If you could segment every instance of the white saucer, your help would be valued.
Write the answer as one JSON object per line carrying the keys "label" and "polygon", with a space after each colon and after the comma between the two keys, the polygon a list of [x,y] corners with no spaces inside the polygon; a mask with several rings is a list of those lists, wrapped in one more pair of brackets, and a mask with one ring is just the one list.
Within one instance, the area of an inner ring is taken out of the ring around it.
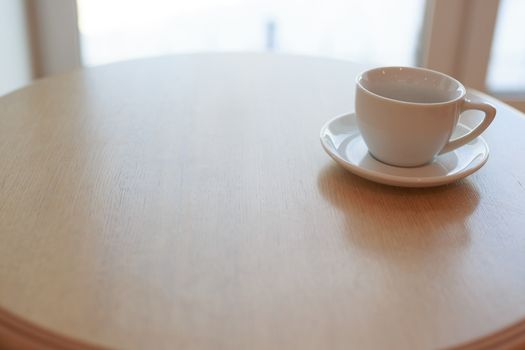
{"label": "white saucer", "polygon": [[[326,152],[338,163],[346,169],[355,174],[372,181],[389,185],[405,187],[429,187],[443,185],[465,177],[475,172],[485,164],[489,155],[489,149],[487,143],[480,137],[465,145],[451,152],[439,156],[431,163],[420,167],[408,168],[391,166],[377,160],[370,155],[357,127],[355,114],[351,113],[334,118],[323,126],[320,133],[321,143]],[[459,123],[452,137],[460,136],[471,129]]]}

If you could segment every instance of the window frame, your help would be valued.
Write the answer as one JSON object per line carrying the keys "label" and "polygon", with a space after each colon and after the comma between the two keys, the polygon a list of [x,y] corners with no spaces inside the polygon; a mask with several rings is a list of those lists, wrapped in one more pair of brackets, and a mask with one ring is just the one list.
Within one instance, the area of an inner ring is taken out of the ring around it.
{"label": "window frame", "polygon": [[39,78],[51,75],[58,74],[82,67],[80,45],[80,40],[78,28],[77,4],[75,0],[41,0],[37,1],[33,0],[25,0],[25,5],[31,49],[33,78]]}
{"label": "window frame", "polygon": [[525,112],[525,92],[513,93],[489,91],[486,84],[487,74],[498,13],[501,0],[427,0],[426,35],[423,41],[423,53],[421,59],[421,65],[426,67],[444,72],[455,77],[466,85],[494,96],[508,104],[520,110]]}

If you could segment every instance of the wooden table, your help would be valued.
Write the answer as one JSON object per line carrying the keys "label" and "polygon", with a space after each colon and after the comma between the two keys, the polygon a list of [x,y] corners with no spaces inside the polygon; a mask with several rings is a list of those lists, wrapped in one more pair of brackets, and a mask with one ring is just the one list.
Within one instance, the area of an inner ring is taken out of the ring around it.
{"label": "wooden table", "polygon": [[354,77],[364,67],[341,61],[299,57],[249,54],[221,54],[184,56],[135,61],[94,68],[39,81],[0,100],[0,349],[335,349],[514,348],[525,342],[525,117],[510,107],[492,98],[499,112],[495,121],[484,136],[491,148],[490,160],[479,172],[455,184],[429,189],[401,189],[368,182],[341,169],[323,151],[318,140],[320,127],[330,118],[353,109]]}

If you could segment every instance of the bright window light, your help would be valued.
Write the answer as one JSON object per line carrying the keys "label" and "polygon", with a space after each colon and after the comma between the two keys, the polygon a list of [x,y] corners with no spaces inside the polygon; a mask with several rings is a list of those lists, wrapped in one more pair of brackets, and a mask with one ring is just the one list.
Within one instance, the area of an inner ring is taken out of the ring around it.
{"label": "bright window light", "polygon": [[525,9],[525,1],[521,0],[501,0],[495,31],[491,56],[488,70],[487,85],[490,91],[504,93],[512,93],[525,91],[525,42],[524,38],[525,30],[525,23],[524,19]]}
{"label": "bright window light", "polygon": [[84,65],[95,65],[141,57],[180,53],[219,51],[267,51],[324,56],[348,59],[358,62],[412,65],[416,64],[425,4],[425,0],[401,0],[395,1],[373,0],[330,0],[322,1],[272,0],[223,0],[219,1],[203,0],[181,1],[155,0],[78,0],[79,20]]}

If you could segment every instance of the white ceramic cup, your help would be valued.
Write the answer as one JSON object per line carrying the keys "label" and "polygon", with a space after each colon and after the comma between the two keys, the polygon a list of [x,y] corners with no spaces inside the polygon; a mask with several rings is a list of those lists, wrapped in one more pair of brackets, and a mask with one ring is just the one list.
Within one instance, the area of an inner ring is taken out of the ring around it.
{"label": "white ceramic cup", "polygon": [[[418,166],[431,162],[437,155],[451,151],[464,145],[480,135],[494,119],[496,111],[493,106],[485,102],[474,103],[466,98],[466,89],[459,81],[442,73],[422,68],[406,67],[382,67],[363,72],[357,77],[355,103],[357,124],[371,155],[382,162],[397,166],[408,167]],[[467,134],[450,141],[450,139],[462,112],[471,108],[485,112],[484,119],[479,125]]]}

